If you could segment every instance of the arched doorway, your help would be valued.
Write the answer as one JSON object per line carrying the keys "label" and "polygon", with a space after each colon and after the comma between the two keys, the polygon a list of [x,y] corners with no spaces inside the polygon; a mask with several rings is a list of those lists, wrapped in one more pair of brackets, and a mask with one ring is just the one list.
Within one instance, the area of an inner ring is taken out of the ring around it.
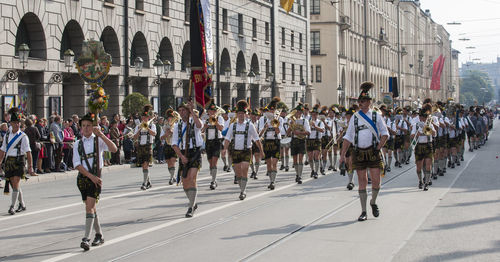
{"label": "arched doorway", "polygon": [[60,59],[63,60],[64,58],[64,53],[67,49],[71,49],[75,54],[75,62],[81,54],[82,50],[82,44],[84,39],[84,35],[81,27],[78,22],[74,20],[70,20],[66,25],[64,29],[61,41],[60,55]]}
{"label": "arched doorway", "polygon": [[[44,75],[42,71],[32,71],[28,69],[24,74],[18,74],[18,78],[17,93],[15,89],[10,89],[12,93],[4,93],[7,95],[18,95],[20,108],[24,113],[29,114],[34,113],[40,116],[45,116],[44,107],[45,103],[44,98]],[[47,56],[45,34],[40,20],[35,14],[30,12],[25,14],[19,23],[16,34],[14,55],[19,56],[18,49],[21,44],[26,44],[30,48],[29,57],[46,60]]]}
{"label": "arched doorway", "polygon": [[120,66],[121,63],[120,58],[120,48],[117,36],[115,31],[112,27],[108,26],[103,30],[100,40],[103,44],[106,53],[110,54],[112,59],[112,65],[115,66]]}
{"label": "arched doorway", "polygon": [[[241,76],[242,72],[246,72],[245,58],[242,51],[240,51],[237,56],[236,65],[236,78],[242,77]],[[237,100],[245,99],[246,97],[246,83],[238,83],[237,86]]]}
{"label": "arched doorway", "polygon": [[[100,40],[103,44],[106,53],[110,54],[112,61],[113,66],[121,66],[120,55],[120,48],[117,36],[115,31],[112,27],[108,26],[104,28],[104,29],[101,35]],[[119,75],[109,75],[107,79],[103,82],[103,87],[110,98],[109,100],[108,109],[103,114],[110,116],[114,114],[119,113]]]}
{"label": "arched doorway", "polygon": [[226,80],[225,73],[228,68],[229,72],[233,71],[232,70],[231,67],[231,63],[230,56],[228,50],[224,48],[221,55],[221,61],[219,70],[221,75],[223,80],[225,81],[221,81],[220,85],[221,91],[221,104],[230,104],[231,102],[231,90],[230,88],[231,84],[230,80]]}
{"label": "arched doorway", "polygon": [[[250,105],[252,109],[258,108],[259,107],[260,95],[260,85],[259,83],[255,81],[255,83],[250,86]],[[251,62],[250,71],[252,71],[256,74],[260,74],[259,63],[258,58],[256,54],[254,54],[253,53]]]}
{"label": "arched doorway", "polygon": [[[137,32],[134,37],[132,42],[130,54],[130,64],[133,65],[135,64],[134,60],[138,57],[143,58],[143,68],[150,68],[150,64],[148,48],[145,36],[142,32]],[[138,92],[145,96],[149,98],[148,77],[141,77],[133,82],[133,92]]]}

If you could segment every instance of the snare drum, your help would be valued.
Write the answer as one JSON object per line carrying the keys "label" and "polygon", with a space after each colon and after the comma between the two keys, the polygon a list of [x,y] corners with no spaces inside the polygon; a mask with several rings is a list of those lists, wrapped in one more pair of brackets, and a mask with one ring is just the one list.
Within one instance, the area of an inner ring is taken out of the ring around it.
{"label": "snare drum", "polygon": [[290,137],[284,137],[286,138],[282,138],[280,141],[282,147],[290,147],[292,138]]}

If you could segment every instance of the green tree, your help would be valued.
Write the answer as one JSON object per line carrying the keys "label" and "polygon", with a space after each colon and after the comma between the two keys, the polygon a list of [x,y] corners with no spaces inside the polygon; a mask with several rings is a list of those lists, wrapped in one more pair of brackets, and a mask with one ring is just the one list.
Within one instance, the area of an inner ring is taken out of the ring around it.
{"label": "green tree", "polygon": [[490,83],[490,79],[488,75],[484,72],[478,71],[468,71],[465,76],[461,79],[460,84],[460,102],[465,104],[469,106],[474,104],[474,99],[480,104],[487,103],[492,100],[493,96],[493,88]]}
{"label": "green tree", "polygon": [[147,98],[141,94],[136,92],[130,94],[123,100],[122,105],[122,114],[127,117],[134,114],[142,112],[144,106],[149,103]]}

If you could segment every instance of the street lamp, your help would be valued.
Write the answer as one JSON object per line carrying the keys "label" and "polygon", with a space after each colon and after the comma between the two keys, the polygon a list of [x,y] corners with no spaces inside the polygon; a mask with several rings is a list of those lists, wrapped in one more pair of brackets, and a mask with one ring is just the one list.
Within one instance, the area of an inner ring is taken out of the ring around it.
{"label": "street lamp", "polygon": [[159,81],[161,76],[164,72],[164,64],[161,60],[161,58],[159,54],[157,54],[157,57],[153,65],[155,75],[159,78],[158,79]]}
{"label": "street lamp", "polygon": [[191,77],[191,64],[189,63],[187,64],[185,69],[188,76]]}
{"label": "street lamp", "polygon": [[73,66],[75,54],[74,53],[71,49],[67,49],[64,53],[64,62],[65,66],[67,69],[68,73],[69,73]]}
{"label": "street lamp", "polygon": [[244,82],[246,81],[247,73],[247,71],[243,69],[240,73],[241,80]]}
{"label": "street lamp", "polygon": [[301,81],[299,85],[300,85],[300,89],[302,94],[302,102],[305,103],[305,94],[306,84],[304,80],[305,79],[301,79]]}
{"label": "street lamp", "polygon": [[28,62],[28,58],[30,50],[29,46],[26,44],[24,43],[20,45],[18,49],[20,63],[23,65],[23,70],[24,70],[26,65]]}
{"label": "street lamp", "polygon": [[255,72],[255,80],[258,84],[259,83],[261,79],[261,75],[259,71]]}
{"label": "street lamp", "polygon": [[254,73],[252,69],[248,74],[247,76],[247,80],[250,85],[252,85],[253,84],[256,77],[255,73]]}
{"label": "street lamp", "polygon": [[166,78],[167,78],[171,69],[171,62],[169,60],[165,60],[164,62],[163,60],[164,68],[164,73]]}
{"label": "street lamp", "polygon": [[271,72],[268,73],[267,81],[272,83],[274,79],[274,74]]}
{"label": "street lamp", "polygon": [[224,71],[224,75],[225,75],[226,82],[229,82],[231,77],[231,69],[230,67],[226,67]]}
{"label": "street lamp", "polygon": [[139,75],[142,71],[143,66],[144,62],[142,58],[140,57],[136,57],[134,61],[134,64],[135,70],[138,76],[139,76]]}
{"label": "street lamp", "polygon": [[339,99],[339,104],[343,105],[344,103],[343,98],[343,94],[344,90],[341,84],[340,83],[337,89],[339,98],[338,101]]}

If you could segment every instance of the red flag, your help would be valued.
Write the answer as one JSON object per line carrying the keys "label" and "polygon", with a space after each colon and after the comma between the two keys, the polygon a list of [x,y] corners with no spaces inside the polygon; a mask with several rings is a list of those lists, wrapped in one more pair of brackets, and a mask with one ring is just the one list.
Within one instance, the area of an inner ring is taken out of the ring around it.
{"label": "red flag", "polygon": [[440,80],[441,76],[444,66],[445,59],[443,55],[440,55],[433,64],[433,71],[431,83],[430,90],[440,90]]}
{"label": "red flag", "polygon": [[[205,13],[202,7],[202,1],[206,4],[208,0],[191,0],[190,27],[191,55],[191,67],[192,81],[195,93],[195,100],[198,105],[204,108],[206,104],[210,101],[212,95],[211,92],[211,86],[212,84],[211,73],[207,64],[212,62],[207,60],[207,51],[213,52],[211,50],[207,50],[206,35],[205,21],[204,18]],[[211,31],[209,31],[208,38],[211,42]],[[204,5],[208,8],[209,5]]]}

